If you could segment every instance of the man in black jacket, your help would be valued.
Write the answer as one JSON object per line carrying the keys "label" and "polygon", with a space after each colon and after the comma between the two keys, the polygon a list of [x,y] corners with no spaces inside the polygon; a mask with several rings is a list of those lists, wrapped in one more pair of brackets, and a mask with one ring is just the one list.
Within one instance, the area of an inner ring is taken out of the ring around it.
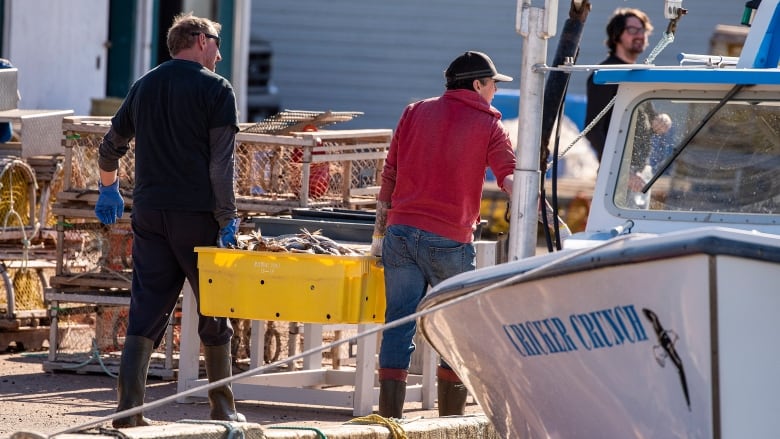
{"label": "man in black jacket", "polygon": [[[606,28],[607,38],[605,42],[609,50],[609,56],[599,64],[635,64],[641,54],[648,46],[648,38],[653,29],[650,19],[643,11],[633,8],[618,8],[613,14]],[[588,77],[587,86],[587,102],[585,124],[586,126],[592,122],[617,93],[617,84],[597,85],[593,83],[593,73]],[[600,162],[601,160],[609,124],[612,113],[611,108],[590,131],[586,136],[597,155]]]}
{"label": "man in black jacket", "polygon": [[[183,14],[176,17],[167,35],[167,43],[172,59],[151,70],[133,84],[124,102],[112,119],[110,128],[99,146],[100,193],[95,209],[96,216],[103,224],[112,224],[123,216],[124,203],[118,188],[118,160],[128,152],[130,139],[135,138],[135,179],[131,222],[133,231],[133,273],[128,328],[118,376],[118,411],[124,411],[143,404],[147,372],[153,350],[159,346],[185,280],[189,281],[197,301],[199,296],[197,257],[194,246],[235,246],[238,223],[233,187],[235,135],[239,127],[234,91],[227,80],[214,72],[216,63],[222,59],[219,50],[221,25],[207,19]],[[207,375],[210,382],[230,377],[232,372],[231,351],[232,326],[227,318],[207,317],[199,314],[198,331],[203,347]],[[236,411],[231,385],[224,385],[208,391],[212,420],[245,421],[245,417]],[[139,414],[114,419],[113,426],[117,428],[149,425],[149,420]]]}

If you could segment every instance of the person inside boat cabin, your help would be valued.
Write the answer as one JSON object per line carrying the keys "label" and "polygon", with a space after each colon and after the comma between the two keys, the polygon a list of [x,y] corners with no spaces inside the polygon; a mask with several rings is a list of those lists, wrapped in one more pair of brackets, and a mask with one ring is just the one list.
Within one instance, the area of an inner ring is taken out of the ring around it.
{"label": "person inside boat cabin", "polygon": [[[618,8],[613,13],[607,25],[606,30],[607,37],[605,43],[608,49],[608,57],[599,65],[636,64],[639,57],[648,46],[648,39],[653,29],[650,19],[643,11],[635,8]],[[618,84],[604,84],[598,85],[593,82],[593,72],[587,79],[587,96],[585,126],[589,125],[608,104],[617,93]],[[597,155],[599,161],[601,161],[612,112],[611,108],[587,134],[587,138]],[[656,121],[655,118],[661,115],[651,114],[649,126],[658,127],[659,131],[654,130],[656,134],[662,135],[668,131],[671,125],[665,124],[665,119]]]}
{"label": "person inside boat cabin", "polygon": [[[383,258],[386,293],[386,323],[412,315],[429,287],[457,274],[476,269],[474,231],[479,220],[480,201],[487,166],[491,168],[501,189],[508,193],[512,191],[515,156],[508,132],[501,122],[501,113],[491,105],[499,82],[512,81],[511,77],[499,73],[486,53],[467,51],[453,60],[445,72],[446,90],[442,95],[413,103],[406,107],[395,130],[383,170],[381,188],[377,198],[376,218],[370,254]],[[379,353],[379,414],[385,417],[402,418],[408,371],[415,346],[413,340],[417,324],[413,321],[384,330]],[[452,368],[442,359],[437,371],[439,416],[464,414],[468,391]]]}

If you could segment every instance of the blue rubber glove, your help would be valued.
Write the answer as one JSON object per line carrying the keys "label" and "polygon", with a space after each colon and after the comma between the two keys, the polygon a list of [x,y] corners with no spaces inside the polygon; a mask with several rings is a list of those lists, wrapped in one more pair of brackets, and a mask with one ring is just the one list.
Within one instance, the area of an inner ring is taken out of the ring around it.
{"label": "blue rubber glove", "polygon": [[117,179],[114,183],[108,186],[104,186],[99,181],[99,196],[95,208],[95,215],[102,223],[107,225],[116,223],[118,219],[122,217],[124,209],[124,201],[119,191]]}
{"label": "blue rubber glove", "polygon": [[232,221],[220,229],[217,239],[217,246],[220,248],[235,248],[237,244],[237,240],[236,236],[238,232],[238,228],[240,223],[240,219],[235,217]]}

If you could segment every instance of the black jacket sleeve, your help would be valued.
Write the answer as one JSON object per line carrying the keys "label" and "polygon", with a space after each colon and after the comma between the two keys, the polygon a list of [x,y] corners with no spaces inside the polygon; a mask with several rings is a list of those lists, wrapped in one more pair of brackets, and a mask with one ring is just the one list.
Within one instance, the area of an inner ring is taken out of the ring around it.
{"label": "black jacket sleeve", "polygon": [[214,217],[222,228],[237,216],[237,210],[235,202],[234,179],[235,127],[227,125],[222,127],[213,128],[209,130],[210,152],[211,150],[209,169],[211,183],[216,202]]}

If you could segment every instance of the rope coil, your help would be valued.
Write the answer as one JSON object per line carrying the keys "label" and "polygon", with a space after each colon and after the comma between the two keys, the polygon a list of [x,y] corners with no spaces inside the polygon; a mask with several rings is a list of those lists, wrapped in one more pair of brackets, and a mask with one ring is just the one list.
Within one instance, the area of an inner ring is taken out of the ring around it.
{"label": "rope coil", "polygon": [[391,439],[409,439],[405,431],[397,419],[393,418],[386,418],[377,414],[372,414],[366,416],[355,418],[347,422],[347,424],[353,423],[354,424],[376,424],[384,426],[390,430],[391,435]]}

